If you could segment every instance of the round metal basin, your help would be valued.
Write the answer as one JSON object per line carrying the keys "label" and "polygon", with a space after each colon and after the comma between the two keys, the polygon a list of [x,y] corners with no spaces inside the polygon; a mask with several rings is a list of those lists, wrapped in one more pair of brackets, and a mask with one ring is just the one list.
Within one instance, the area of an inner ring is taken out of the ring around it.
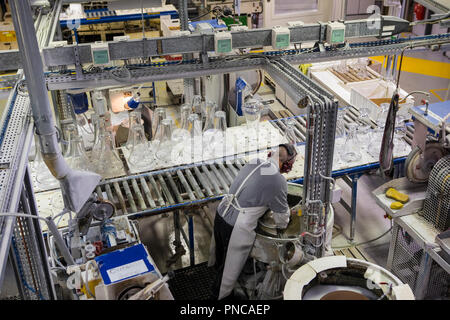
{"label": "round metal basin", "polygon": [[[302,253],[297,240],[300,234],[300,230],[303,230],[302,225],[302,218],[296,215],[292,216],[287,228],[278,235],[272,212],[268,210],[258,222],[256,230],[256,239],[252,250],[250,256],[259,261],[266,263],[283,260],[284,261],[290,261],[290,264],[295,264],[301,257]],[[288,183],[288,202],[290,207],[293,207],[301,201],[302,197],[303,189],[302,185]],[[334,213],[331,204],[327,219],[327,230],[333,229]]]}
{"label": "round metal basin", "polygon": [[389,271],[375,264],[362,260],[348,258],[344,256],[332,256],[317,259],[306,264],[295,271],[288,280],[285,286],[283,296],[285,300],[377,300],[381,299],[396,300],[410,300],[415,298],[409,286],[402,283],[402,281]]}

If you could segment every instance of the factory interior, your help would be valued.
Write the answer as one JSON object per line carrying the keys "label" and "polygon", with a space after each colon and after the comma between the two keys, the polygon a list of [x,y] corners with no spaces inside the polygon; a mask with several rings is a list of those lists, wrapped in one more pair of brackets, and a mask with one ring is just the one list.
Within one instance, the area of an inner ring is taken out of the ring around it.
{"label": "factory interior", "polygon": [[0,300],[173,300],[216,301],[335,300],[450,300],[450,0],[119,0],[103,1],[59,0],[1,0],[0,5],[0,283]]}

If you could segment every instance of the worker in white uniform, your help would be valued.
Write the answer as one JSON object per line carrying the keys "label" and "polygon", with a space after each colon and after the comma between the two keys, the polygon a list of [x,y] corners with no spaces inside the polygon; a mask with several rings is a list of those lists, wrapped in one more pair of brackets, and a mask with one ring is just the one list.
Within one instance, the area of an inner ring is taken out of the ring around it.
{"label": "worker in white uniform", "polygon": [[252,249],[256,235],[255,231],[258,221],[268,209],[272,210],[275,223],[279,229],[285,229],[289,223],[291,214],[287,200],[287,182],[282,173],[290,172],[296,158],[297,153],[293,145],[281,144],[273,152],[269,153],[267,160],[258,159],[249,163],[242,168],[230,187],[229,194],[224,197],[217,208],[214,223],[214,232],[211,242],[210,258],[207,266],[214,266],[217,272],[217,277],[212,287],[212,299],[219,299],[230,298],[236,282]]}

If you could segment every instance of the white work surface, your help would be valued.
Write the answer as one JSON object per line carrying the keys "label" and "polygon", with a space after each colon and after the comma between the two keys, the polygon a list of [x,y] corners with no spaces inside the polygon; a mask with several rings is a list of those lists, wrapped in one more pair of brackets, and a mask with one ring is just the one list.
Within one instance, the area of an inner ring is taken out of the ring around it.
{"label": "white work surface", "polygon": [[[230,157],[248,152],[254,152],[258,150],[265,150],[286,142],[285,137],[281,135],[279,131],[268,121],[262,121],[259,126],[258,135],[251,135],[256,131],[249,131],[246,125],[231,127],[227,128],[226,133],[226,142],[223,148],[219,148],[212,152],[207,147],[202,140],[195,141],[195,150],[192,157],[190,142],[180,144],[174,147],[172,151],[172,155],[168,161],[164,161],[154,158],[150,165],[145,167],[139,168],[132,165],[129,161],[130,150],[122,146],[122,151],[124,155],[131,174],[163,169],[197,162],[204,162],[224,157]],[[157,148],[156,144],[151,144],[154,153]]]}

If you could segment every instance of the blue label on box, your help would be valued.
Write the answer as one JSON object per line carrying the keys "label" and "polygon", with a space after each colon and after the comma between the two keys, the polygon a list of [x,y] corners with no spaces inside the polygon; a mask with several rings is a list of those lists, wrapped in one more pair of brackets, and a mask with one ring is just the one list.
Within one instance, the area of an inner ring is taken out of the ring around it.
{"label": "blue label on box", "polygon": [[112,252],[95,258],[99,268],[104,284],[106,285],[117,282],[140,275],[145,273],[154,271],[155,270],[154,266],[150,263],[148,254],[145,248],[142,244],[139,244],[134,246]]}

